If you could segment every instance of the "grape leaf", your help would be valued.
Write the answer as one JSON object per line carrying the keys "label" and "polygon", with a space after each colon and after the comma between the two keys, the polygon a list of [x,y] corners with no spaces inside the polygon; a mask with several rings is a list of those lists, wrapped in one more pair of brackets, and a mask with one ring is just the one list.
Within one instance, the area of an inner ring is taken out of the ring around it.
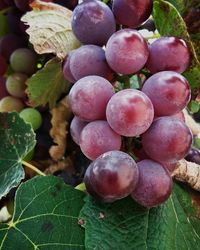
{"label": "grape leaf", "polygon": [[130,197],[116,202],[112,204],[100,204],[90,197],[86,199],[86,203],[82,209],[79,216],[85,229],[85,241],[86,249],[106,250],[108,249],[125,250],[129,249],[134,250],[157,249],[162,250],[177,249],[186,250],[190,249],[194,250],[198,250],[200,245],[200,221],[196,216],[196,212],[191,203],[191,196],[180,186],[175,183],[173,193],[166,203],[156,208],[153,208],[149,210],[136,204]]}
{"label": "grape leaf", "polygon": [[25,23],[30,26],[26,31],[30,37],[30,41],[33,45],[35,50],[38,54],[51,53],[55,54],[58,58],[63,59],[65,58],[69,51],[75,49],[80,46],[80,42],[76,38],[72,31],[71,26],[71,20],[72,12],[66,8],[56,4],[51,3],[47,3],[39,1],[34,1],[31,5],[34,10],[26,13],[21,19]]}
{"label": "grape leaf", "polygon": [[8,193],[12,188],[17,186],[24,177],[24,171],[22,166],[20,162],[26,156],[28,152],[32,150],[35,145],[35,135],[32,129],[30,124],[25,123],[21,117],[15,112],[11,113],[0,113],[0,173],[0,199]]}
{"label": "grape leaf", "polygon": [[75,250],[84,249],[84,231],[78,224],[78,214],[83,205],[84,201],[83,202],[84,193],[66,185],[60,178],[52,176],[37,176],[26,182],[19,187],[16,194],[14,213],[12,221],[7,224],[0,224],[0,250],[6,250],[10,249],[21,250],[23,249],[28,250],[64,250],[68,249]]}
{"label": "grape leaf", "polygon": [[188,80],[189,81],[194,94],[196,96],[199,88],[200,86],[200,64],[197,57],[195,50],[195,49],[188,33],[186,25],[181,16],[173,5],[168,2],[159,0],[161,1],[154,1],[153,11],[153,15],[155,22],[156,27],[161,35],[164,36],[176,36],[181,38],[185,40],[187,43],[190,49],[191,53],[191,61],[190,66],[184,73],[185,76]]}
{"label": "grape leaf", "polygon": [[29,99],[30,105],[34,107],[41,106],[45,106],[48,102],[49,104],[50,109],[54,107],[59,97],[68,90],[69,86],[69,84],[64,78],[62,70],[62,64],[58,59],[54,58],[47,62],[45,66],[40,70],[35,73],[27,82],[27,87],[26,91],[28,95]]}

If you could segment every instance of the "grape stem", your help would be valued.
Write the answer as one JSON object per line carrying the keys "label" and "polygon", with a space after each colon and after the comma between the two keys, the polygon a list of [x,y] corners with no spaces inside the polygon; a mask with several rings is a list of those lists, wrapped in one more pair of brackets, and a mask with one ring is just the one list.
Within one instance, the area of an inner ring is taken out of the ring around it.
{"label": "grape stem", "polygon": [[83,193],[86,189],[85,183],[81,183],[74,188],[80,191],[83,191]]}
{"label": "grape stem", "polygon": [[162,36],[159,34],[155,34],[151,36],[144,37],[146,40],[159,38]]}
{"label": "grape stem", "polygon": [[46,176],[46,174],[41,171],[37,168],[31,164],[23,160],[20,162],[25,166],[31,169],[38,174],[42,176]]}

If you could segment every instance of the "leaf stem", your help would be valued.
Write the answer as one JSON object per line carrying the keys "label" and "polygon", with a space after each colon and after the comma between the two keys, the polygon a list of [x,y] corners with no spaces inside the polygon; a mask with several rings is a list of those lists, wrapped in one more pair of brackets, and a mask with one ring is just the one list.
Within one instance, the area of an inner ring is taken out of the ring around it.
{"label": "leaf stem", "polygon": [[152,39],[159,38],[162,36],[158,33],[159,34],[155,34],[151,36],[143,37],[147,40]]}
{"label": "leaf stem", "polygon": [[37,173],[38,174],[42,176],[46,176],[46,174],[41,171],[37,168],[31,164],[23,160],[20,162],[25,166],[31,169]]}
{"label": "leaf stem", "polygon": [[84,192],[86,189],[85,183],[81,183],[74,188],[76,189]]}

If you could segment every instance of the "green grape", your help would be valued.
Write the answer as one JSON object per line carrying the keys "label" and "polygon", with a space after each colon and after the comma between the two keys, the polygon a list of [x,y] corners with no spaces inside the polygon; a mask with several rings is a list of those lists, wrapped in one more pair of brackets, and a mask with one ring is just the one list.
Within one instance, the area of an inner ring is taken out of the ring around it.
{"label": "green grape", "polygon": [[10,64],[13,70],[16,72],[24,73],[28,75],[31,75],[36,72],[37,68],[37,56],[32,50],[25,48],[21,48],[16,50],[11,54],[10,60]]}
{"label": "green grape", "polygon": [[9,94],[15,97],[17,97],[22,98],[26,96],[25,92],[26,86],[26,84],[25,83],[28,78],[25,74],[17,73],[15,73],[9,76],[8,77],[6,81],[6,88]]}
{"label": "green grape", "polygon": [[10,96],[7,96],[3,98],[0,101],[0,112],[11,112],[15,111],[19,112],[24,108],[24,104],[23,103],[20,99]]}
{"label": "green grape", "polygon": [[32,149],[23,159],[24,161],[29,162],[32,160],[35,152],[35,149]]}
{"label": "green grape", "polygon": [[39,111],[33,108],[27,108],[23,109],[20,113],[20,117],[24,119],[25,122],[30,123],[34,131],[38,129],[41,126],[42,122],[42,117]]}

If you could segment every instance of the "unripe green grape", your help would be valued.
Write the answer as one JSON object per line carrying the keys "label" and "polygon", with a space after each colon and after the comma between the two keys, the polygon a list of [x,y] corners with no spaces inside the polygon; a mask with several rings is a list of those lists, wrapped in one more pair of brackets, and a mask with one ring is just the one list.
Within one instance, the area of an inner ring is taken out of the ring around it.
{"label": "unripe green grape", "polygon": [[11,55],[10,60],[10,64],[13,70],[16,72],[24,73],[28,75],[31,75],[36,72],[37,68],[37,55],[31,50],[27,48],[22,48],[15,50]]}
{"label": "unripe green grape", "polygon": [[20,117],[24,119],[25,122],[30,123],[34,131],[38,129],[41,126],[42,122],[42,117],[39,111],[33,108],[27,108],[23,109],[20,113]]}
{"label": "unripe green grape", "polygon": [[0,101],[0,112],[11,112],[15,111],[20,112],[24,107],[24,106],[23,102],[19,99],[12,96],[7,96],[3,98]]}
{"label": "unripe green grape", "polygon": [[17,97],[22,98],[26,96],[25,92],[26,86],[26,84],[25,83],[28,78],[25,74],[19,73],[15,73],[9,76],[8,77],[6,83],[6,88],[9,94],[15,97]]}

